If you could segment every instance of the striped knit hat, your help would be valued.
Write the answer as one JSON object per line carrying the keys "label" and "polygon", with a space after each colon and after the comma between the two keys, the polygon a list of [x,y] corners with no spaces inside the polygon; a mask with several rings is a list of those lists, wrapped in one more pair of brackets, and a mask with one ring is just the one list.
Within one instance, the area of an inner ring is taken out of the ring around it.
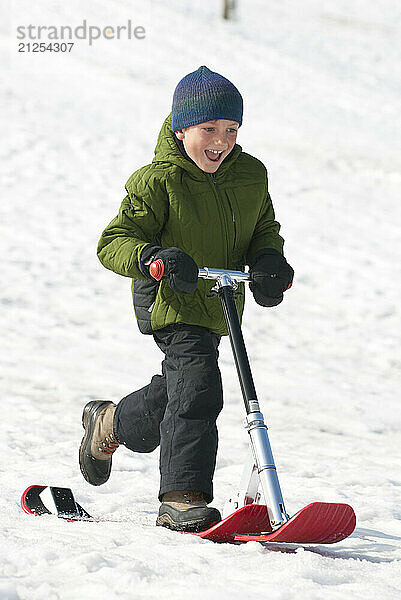
{"label": "striped knit hat", "polygon": [[221,75],[210,70],[205,66],[201,66],[195,71],[185,76],[178,84],[174,92],[172,108],[172,128],[174,132],[186,127],[213,120],[222,119],[232,120],[242,124],[243,108],[242,96],[236,87],[227,79]]}

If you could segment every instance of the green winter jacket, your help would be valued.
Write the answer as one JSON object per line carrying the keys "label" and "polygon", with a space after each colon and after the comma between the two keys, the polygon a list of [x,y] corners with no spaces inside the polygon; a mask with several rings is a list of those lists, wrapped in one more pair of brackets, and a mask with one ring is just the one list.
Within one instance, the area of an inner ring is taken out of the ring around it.
{"label": "green winter jacket", "polygon": [[[203,326],[218,334],[226,335],[227,331],[219,297],[208,297],[214,281],[199,280],[197,289],[193,294],[181,295],[172,291],[165,278],[160,282],[150,281],[140,270],[140,254],[149,243],[165,247],[177,246],[192,256],[199,268],[206,266],[223,269],[243,270],[244,266],[251,263],[256,253],[265,248],[273,248],[282,252],[283,240],[279,234],[280,225],[276,222],[269,193],[266,169],[260,161],[245,153],[238,144],[213,175],[207,174],[182,155],[176,143],[169,116],[165,121],[159,135],[152,163],[137,170],[126,182],[127,194],[122,203],[118,214],[105,229],[98,244],[98,257],[105,267],[119,274],[133,279],[133,300],[139,327],[143,333],[149,333],[173,323],[183,323]],[[236,304],[241,318],[244,304],[244,288],[242,283]]]}

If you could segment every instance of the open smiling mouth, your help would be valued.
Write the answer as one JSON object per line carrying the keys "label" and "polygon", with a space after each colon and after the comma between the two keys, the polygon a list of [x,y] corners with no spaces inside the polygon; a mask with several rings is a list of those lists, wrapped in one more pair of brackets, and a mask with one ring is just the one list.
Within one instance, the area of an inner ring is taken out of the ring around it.
{"label": "open smiling mouth", "polygon": [[219,162],[223,153],[223,151],[211,150],[208,149],[204,151],[207,158],[211,161],[216,163]]}

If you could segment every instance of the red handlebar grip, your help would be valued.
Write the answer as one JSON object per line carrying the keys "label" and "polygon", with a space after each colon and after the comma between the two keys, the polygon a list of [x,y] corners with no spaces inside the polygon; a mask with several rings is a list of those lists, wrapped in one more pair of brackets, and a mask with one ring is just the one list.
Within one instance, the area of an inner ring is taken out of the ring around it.
{"label": "red handlebar grip", "polygon": [[149,268],[149,272],[150,274],[155,280],[160,281],[164,275],[164,265],[163,260],[159,258],[150,264]]}

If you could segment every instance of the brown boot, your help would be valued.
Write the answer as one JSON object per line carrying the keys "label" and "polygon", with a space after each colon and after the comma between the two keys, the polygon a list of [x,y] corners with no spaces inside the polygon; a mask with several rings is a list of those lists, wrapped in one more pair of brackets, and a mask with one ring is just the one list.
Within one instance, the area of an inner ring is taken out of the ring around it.
{"label": "brown boot", "polygon": [[202,492],[188,491],[174,491],[168,492],[163,495],[162,501],[156,523],[157,526],[163,526],[178,531],[197,532],[205,530],[221,520],[221,516],[218,510],[212,507],[208,507]]}
{"label": "brown boot", "polygon": [[112,461],[111,455],[115,452],[119,445],[114,435],[113,424],[114,414],[116,407],[114,403],[106,401],[90,401],[84,408],[82,418],[82,423],[85,430],[85,434],[82,440],[79,453],[79,460],[81,471],[85,479],[92,485],[100,485],[106,482],[110,476]]}

